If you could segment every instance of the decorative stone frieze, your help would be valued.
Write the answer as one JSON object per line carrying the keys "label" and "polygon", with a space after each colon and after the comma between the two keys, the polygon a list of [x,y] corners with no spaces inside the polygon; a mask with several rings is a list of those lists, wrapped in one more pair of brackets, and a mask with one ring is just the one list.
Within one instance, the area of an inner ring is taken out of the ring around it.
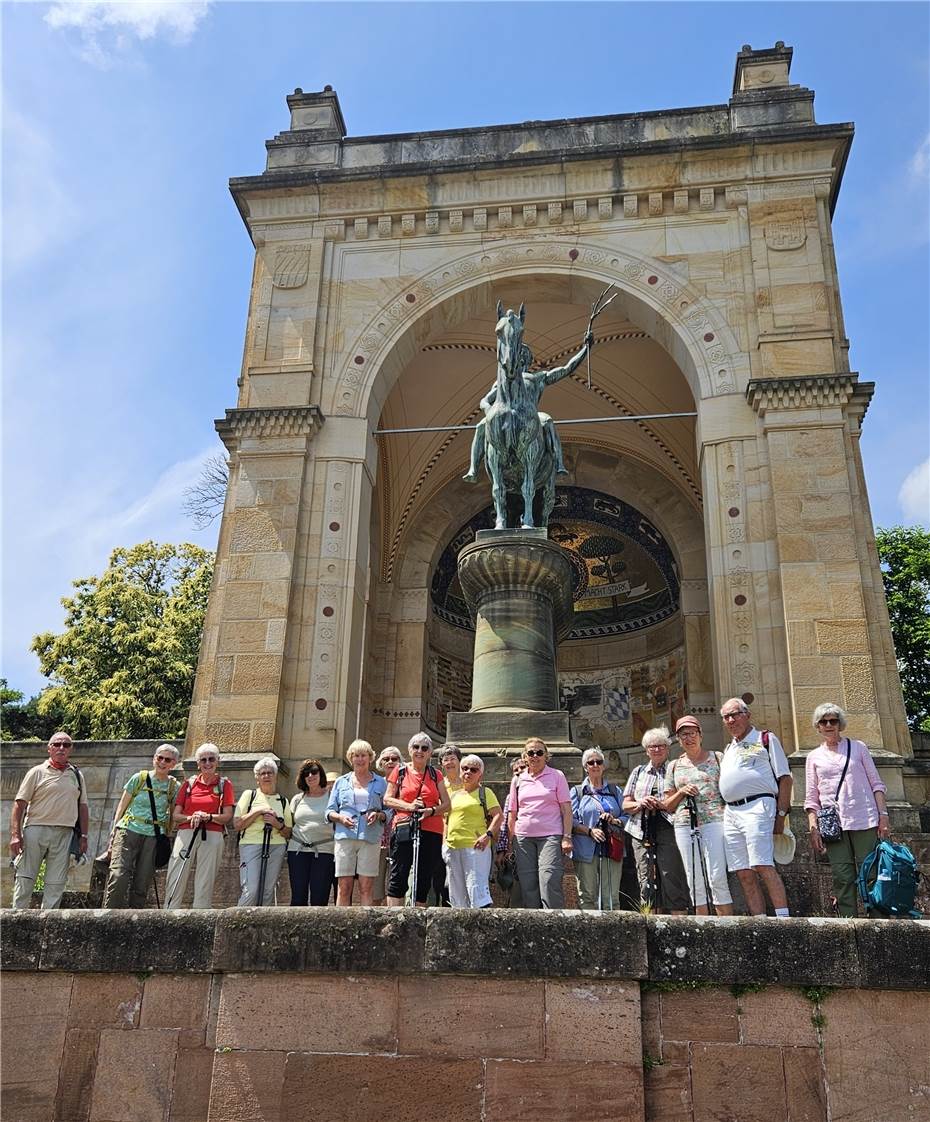
{"label": "decorative stone frieze", "polygon": [[243,409],[227,409],[225,418],[215,421],[216,431],[229,451],[233,451],[242,438],[261,438],[311,436],[320,428],[324,419],[318,406],[311,406]]}
{"label": "decorative stone frieze", "polygon": [[846,406],[852,399],[857,389],[858,375],[852,372],[847,374],[836,374],[751,380],[747,386],[746,400],[759,416],[764,416],[768,411],[833,406]]}

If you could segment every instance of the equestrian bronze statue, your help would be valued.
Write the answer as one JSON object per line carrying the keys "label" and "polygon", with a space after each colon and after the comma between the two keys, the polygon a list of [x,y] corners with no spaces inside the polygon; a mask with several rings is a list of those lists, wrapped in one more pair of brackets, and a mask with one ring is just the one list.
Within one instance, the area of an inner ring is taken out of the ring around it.
{"label": "equestrian bronze statue", "polygon": [[469,472],[463,477],[467,482],[476,483],[478,470],[483,457],[491,484],[496,516],[495,529],[507,528],[507,494],[522,494],[523,512],[518,528],[535,528],[534,502],[537,492],[541,494],[539,526],[546,527],[554,505],[556,476],[565,473],[560,440],[551,417],[537,408],[545,388],[572,374],[588,354],[594,341],[590,324],[582,347],[564,366],[530,373],[533,354],[523,342],[525,305],[516,313],[497,302],[497,375],[495,383],[480,403],[485,416],[477,425],[472,445]]}

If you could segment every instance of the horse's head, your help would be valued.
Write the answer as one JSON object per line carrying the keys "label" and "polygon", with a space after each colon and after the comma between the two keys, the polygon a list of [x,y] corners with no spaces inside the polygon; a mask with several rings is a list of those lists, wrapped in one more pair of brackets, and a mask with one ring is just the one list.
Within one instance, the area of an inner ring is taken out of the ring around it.
{"label": "horse's head", "polygon": [[502,304],[499,300],[497,307],[498,321],[496,326],[498,362],[508,379],[514,378],[518,373],[522,373],[522,342],[525,318],[525,305],[521,303],[518,314],[510,308],[505,312]]}

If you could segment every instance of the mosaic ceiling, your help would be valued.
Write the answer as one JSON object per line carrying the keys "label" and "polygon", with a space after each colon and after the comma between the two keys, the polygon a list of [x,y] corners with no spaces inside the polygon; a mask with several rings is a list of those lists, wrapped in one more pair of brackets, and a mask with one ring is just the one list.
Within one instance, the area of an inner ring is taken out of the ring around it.
{"label": "mosaic ceiling", "polygon": [[[582,488],[558,487],[549,529],[550,537],[566,550],[573,565],[575,622],[568,640],[619,635],[650,627],[672,616],[680,607],[680,585],[677,567],[667,542],[652,523],[633,507],[601,492]],[[431,589],[432,611],[449,625],[473,631],[457,575],[457,555],[463,547],[473,541],[476,530],[492,528],[494,520],[493,506],[488,506],[459,529],[443,552],[433,578]]]}

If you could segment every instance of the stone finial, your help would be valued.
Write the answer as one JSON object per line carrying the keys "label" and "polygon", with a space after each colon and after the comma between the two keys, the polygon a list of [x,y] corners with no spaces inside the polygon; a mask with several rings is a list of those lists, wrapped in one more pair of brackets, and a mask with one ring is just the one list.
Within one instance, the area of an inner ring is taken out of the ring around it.
{"label": "stone finial", "polygon": [[346,134],[346,128],[337,95],[329,84],[322,91],[306,93],[298,87],[293,94],[287,95],[287,103],[291,115],[290,130],[316,133],[315,139],[342,139]]}
{"label": "stone finial", "polygon": [[732,92],[734,96],[752,90],[789,86],[789,74],[793,51],[792,47],[786,47],[783,41],[778,41],[773,48],[754,49],[748,45],[743,46],[737,57]]}

